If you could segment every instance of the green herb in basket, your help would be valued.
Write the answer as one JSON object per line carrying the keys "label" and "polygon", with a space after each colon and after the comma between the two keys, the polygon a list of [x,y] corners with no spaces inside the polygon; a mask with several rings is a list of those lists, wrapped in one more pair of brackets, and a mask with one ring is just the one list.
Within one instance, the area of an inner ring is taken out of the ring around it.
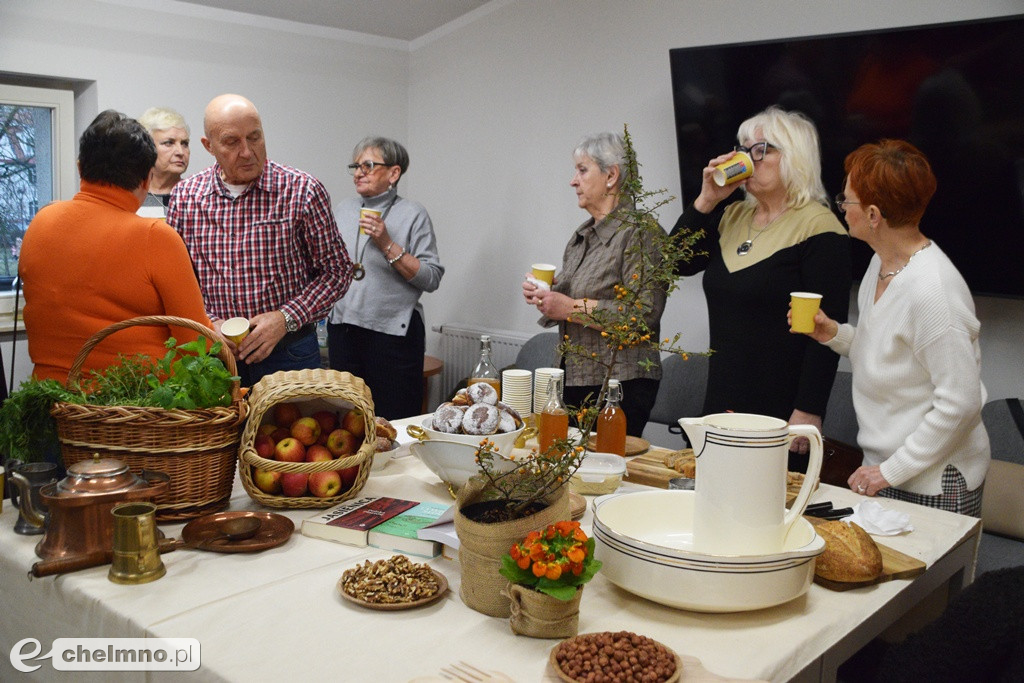
{"label": "green herb in basket", "polygon": [[[221,349],[221,342],[214,343],[208,352],[206,348],[206,339],[200,336],[198,340],[177,346],[173,337],[166,342],[169,351],[156,365],[158,373],[148,378],[153,404],[166,408],[195,409],[230,405],[232,400],[231,390],[238,377],[231,375],[217,355]],[[195,355],[180,355],[182,351]]]}

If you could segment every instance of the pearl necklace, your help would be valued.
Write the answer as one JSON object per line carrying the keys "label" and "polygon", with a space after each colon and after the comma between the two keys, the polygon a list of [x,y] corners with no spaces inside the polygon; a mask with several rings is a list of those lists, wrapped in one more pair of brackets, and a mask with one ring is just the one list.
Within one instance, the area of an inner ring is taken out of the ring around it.
{"label": "pearl necklace", "polygon": [[896,275],[903,271],[910,263],[914,256],[932,245],[930,239],[926,244],[912,254],[910,256],[905,264],[896,270],[883,274],[879,273],[878,277],[881,282]]}
{"label": "pearl necklace", "polygon": [[741,256],[745,256],[751,249],[755,240],[768,230],[770,226],[790,208],[788,206],[771,218],[751,239],[751,229],[754,222],[753,215],[747,226],[747,240],[742,243],[736,250],[737,255]]}

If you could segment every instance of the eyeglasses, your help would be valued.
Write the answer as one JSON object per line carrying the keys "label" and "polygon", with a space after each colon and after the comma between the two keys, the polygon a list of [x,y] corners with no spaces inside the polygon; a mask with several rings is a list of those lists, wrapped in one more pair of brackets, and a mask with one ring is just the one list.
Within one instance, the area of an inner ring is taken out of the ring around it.
{"label": "eyeglasses", "polygon": [[755,143],[749,147],[739,145],[734,147],[734,152],[743,152],[749,155],[754,162],[763,161],[768,148],[779,149],[778,147],[766,141],[761,142]]}
{"label": "eyeglasses", "polygon": [[850,201],[846,199],[845,193],[840,192],[835,197],[835,202],[837,206],[840,210],[845,212],[845,204],[861,204],[861,202]]}
{"label": "eyeglasses", "polygon": [[382,162],[369,161],[365,161],[361,163],[353,163],[346,166],[352,176],[356,175],[357,171],[362,171],[363,175],[368,175],[374,172],[377,167],[385,167],[393,165]]}

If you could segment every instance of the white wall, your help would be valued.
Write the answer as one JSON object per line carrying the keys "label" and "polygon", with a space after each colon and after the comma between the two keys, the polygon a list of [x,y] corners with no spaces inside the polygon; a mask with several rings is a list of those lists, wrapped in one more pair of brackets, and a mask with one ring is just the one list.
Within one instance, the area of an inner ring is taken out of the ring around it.
{"label": "white wall", "polygon": [[[1021,0],[895,0],[891,2],[850,2],[811,0],[732,1],[708,0],[622,2],[618,0],[522,0],[501,4],[469,25],[413,43],[410,79],[410,146],[417,160],[415,194],[432,213],[447,274],[439,292],[424,299],[428,325],[457,321],[523,331],[537,331],[535,309],[524,304],[518,290],[522,275],[532,261],[559,262],[570,232],[588,216],[577,208],[568,184],[572,170],[571,150],[581,135],[630,125],[647,189],[666,187],[678,197],[679,187],[668,51],[676,47],[843,32],[1021,13]],[[1024,394],[1024,300],[978,300],[982,329],[984,378],[991,397]],[[664,337],[681,331],[688,347],[702,350],[708,343],[705,305],[699,277],[687,279],[669,301],[663,320]],[[678,200],[661,211],[662,226],[670,228],[683,208]]]}
{"label": "white wall", "polygon": [[[198,143],[203,105],[216,93],[235,90],[252,98],[263,112],[270,157],[319,175],[336,199],[352,192],[342,168],[355,141],[372,132],[405,140],[413,159],[402,192],[426,204],[434,220],[446,276],[439,291],[423,298],[428,327],[456,321],[534,332],[536,314],[517,295],[522,273],[536,259],[558,262],[570,231],[587,216],[577,208],[569,186],[572,146],[582,134],[630,125],[647,187],[679,192],[668,55],[673,47],[851,31],[1018,14],[1021,0],[893,0],[887,3],[828,0],[634,0],[495,0],[468,18],[409,44],[207,10],[173,0],[4,0],[0,5],[0,71],[78,80],[79,130],[101,109],[112,107],[135,114],[156,103],[179,108],[193,124],[193,172],[212,161]],[[978,299],[983,328],[984,377],[991,396],[1024,395],[1021,340],[1024,336],[1024,301]],[[695,349],[707,346],[706,313],[699,278],[692,278],[671,299],[662,324],[666,333],[683,332],[685,343]],[[662,224],[671,227],[682,208],[678,201],[662,211]],[[439,352],[438,337],[428,332],[428,351]]]}

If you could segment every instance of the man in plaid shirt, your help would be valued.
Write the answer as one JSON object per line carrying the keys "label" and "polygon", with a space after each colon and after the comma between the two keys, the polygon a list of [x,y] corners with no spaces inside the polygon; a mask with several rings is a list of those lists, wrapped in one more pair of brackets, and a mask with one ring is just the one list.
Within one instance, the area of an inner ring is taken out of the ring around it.
{"label": "man in plaid shirt", "polygon": [[336,224],[327,191],[321,183],[307,173],[268,160],[260,115],[249,99],[227,93],[214,98],[205,109],[203,146],[217,159],[215,165],[175,185],[165,219],[180,233],[193,260],[209,317],[218,331],[224,319],[242,316],[250,321],[250,334],[234,347],[243,384],[248,386],[274,371],[321,367],[315,325],[346,292],[351,282],[352,264]]}

